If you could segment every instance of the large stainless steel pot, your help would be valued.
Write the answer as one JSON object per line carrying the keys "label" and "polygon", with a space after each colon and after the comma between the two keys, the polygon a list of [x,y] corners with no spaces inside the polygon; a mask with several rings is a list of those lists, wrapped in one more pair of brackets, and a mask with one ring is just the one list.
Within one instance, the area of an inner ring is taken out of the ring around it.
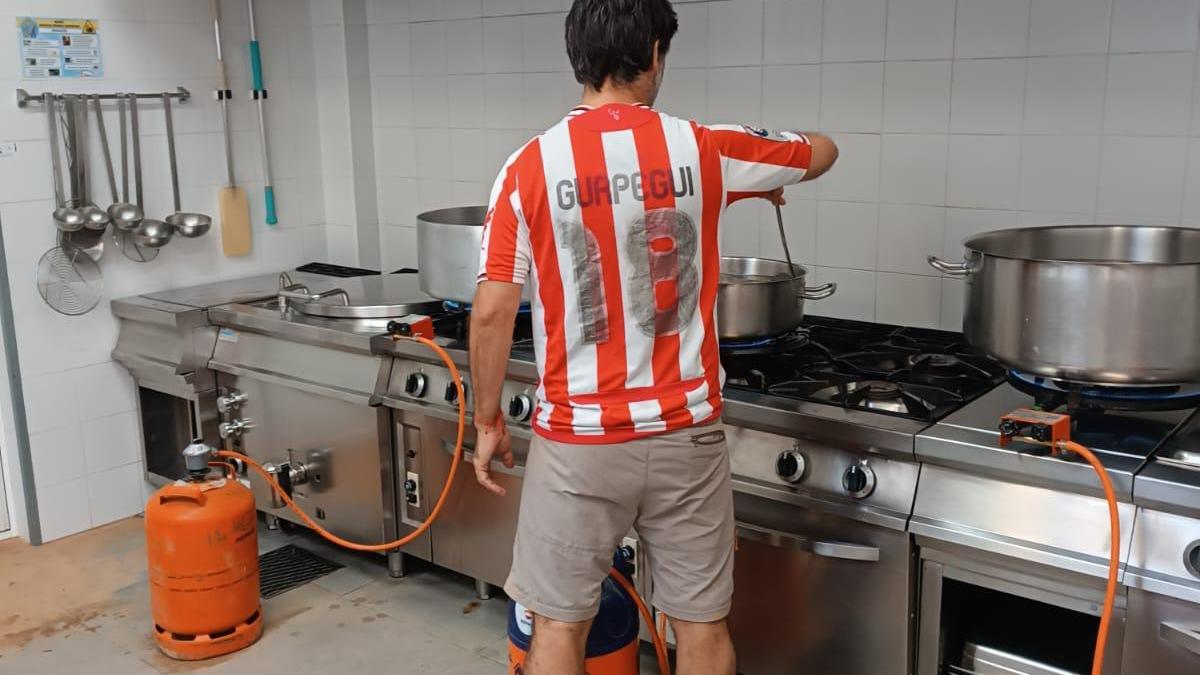
{"label": "large stainless steel pot", "polygon": [[469,206],[442,209],[423,213],[417,216],[418,278],[421,290],[435,298],[460,302],[471,302],[475,294],[486,206]]}
{"label": "large stainless steel pot", "polygon": [[719,339],[728,341],[777,336],[795,329],[804,317],[804,299],[821,299],[831,295],[837,290],[834,282],[811,287],[805,287],[806,269],[798,265],[793,266],[791,271],[787,262],[760,258],[727,256],[721,258],[720,277],[717,299],[717,310]]}
{"label": "large stainless steel pot", "polygon": [[1015,370],[1061,380],[1106,385],[1149,385],[1200,382],[1200,230],[1172,227],[1120,225],[1087,225],[1022,228],[989,232],[967,240],[965,262],[952,264],[930,255],[929,263],[941,272],[966,279],[963,327],[967,341]]}

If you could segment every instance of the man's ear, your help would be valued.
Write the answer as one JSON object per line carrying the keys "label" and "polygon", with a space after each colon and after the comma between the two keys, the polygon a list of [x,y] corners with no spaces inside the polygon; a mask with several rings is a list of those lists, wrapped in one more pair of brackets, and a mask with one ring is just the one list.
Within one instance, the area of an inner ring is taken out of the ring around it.
{"label": "man's ear", "polygon": [[660,50],[660,41],[656,40],[653,45],[652,68],[656,71],[660,70],[662,58]]}

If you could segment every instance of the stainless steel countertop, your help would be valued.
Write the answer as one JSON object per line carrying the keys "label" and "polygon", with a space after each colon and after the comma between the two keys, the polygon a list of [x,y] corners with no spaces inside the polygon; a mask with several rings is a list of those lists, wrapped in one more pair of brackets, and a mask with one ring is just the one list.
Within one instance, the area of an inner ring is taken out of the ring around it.
{"label": "stainless steel countertop", "polygon": [[[275,297],[279,289],[279,273],[269,274],[217,282],[147,294],[140,297],[203,309],[231,303],[243,303]],[[294,283],[306,284],[315,293],[341,286],[347,279],[293,271],[288,271]]]}

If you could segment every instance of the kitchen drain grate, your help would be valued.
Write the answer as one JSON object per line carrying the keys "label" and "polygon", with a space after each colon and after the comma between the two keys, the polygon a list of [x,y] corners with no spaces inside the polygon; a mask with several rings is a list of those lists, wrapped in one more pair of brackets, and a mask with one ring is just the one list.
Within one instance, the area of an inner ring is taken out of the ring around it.
{"label": "kitchen drain grate", "polygon": [[262,598],[268,599],[305,584],[343,567],[341,564],[328,560],[309,551],[290,544],[259,556],[260,594]]}

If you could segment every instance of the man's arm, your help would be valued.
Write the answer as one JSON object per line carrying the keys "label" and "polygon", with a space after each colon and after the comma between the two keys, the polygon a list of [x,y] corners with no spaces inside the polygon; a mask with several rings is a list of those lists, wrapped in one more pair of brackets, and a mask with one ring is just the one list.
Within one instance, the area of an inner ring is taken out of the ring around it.
{"label": "man's arm", "polygon": [[490,477],[490,461],[497,456],[506,466],[512,467],[514,463],[509,436],[501,414],[500,396],[511,348],[515,318],[520,305],[522,286],[518,284],[486,280],[479,283],[471,310],[470,339],[470,370],[474,395],[474,417],[477,434],[474,464],[477,480],[486,488],[502,496],[506,491]]}
{"label": "man's arm", "polygon": [[807,181],[817,178],[829,170],[837,160],[839,153],[836,144],[828,137],[822,134],[806,132],[802,134],[808,138],[812,149],[809,166],[802,181]]}
{"label": "man's arm", "polygon": [[721,124],[697,127],[697,133],[702,142],[712,142],[724,160],[723,178],[728,193],[761,193],[774,191],[782,187],[818,177],[827,171],[837,158],[837,148],[830,138],[818,133],[786,132],[774,132],[749,126]]}
{"label": "man's arm", "polygon": [[[838,158],[838,149],[835,143],[828,137],[822,134],[807,132],[792,132],[793,134],[807,138],[809,144],[807,163],[803,176],[798,180],[802,182],[812,180],[824,174],[831,168]],[[780,206],[786,203],[782,186],[774,189],[762,191],[728,191],[726,199],[727,205],[749,198],[761,198]]]}

